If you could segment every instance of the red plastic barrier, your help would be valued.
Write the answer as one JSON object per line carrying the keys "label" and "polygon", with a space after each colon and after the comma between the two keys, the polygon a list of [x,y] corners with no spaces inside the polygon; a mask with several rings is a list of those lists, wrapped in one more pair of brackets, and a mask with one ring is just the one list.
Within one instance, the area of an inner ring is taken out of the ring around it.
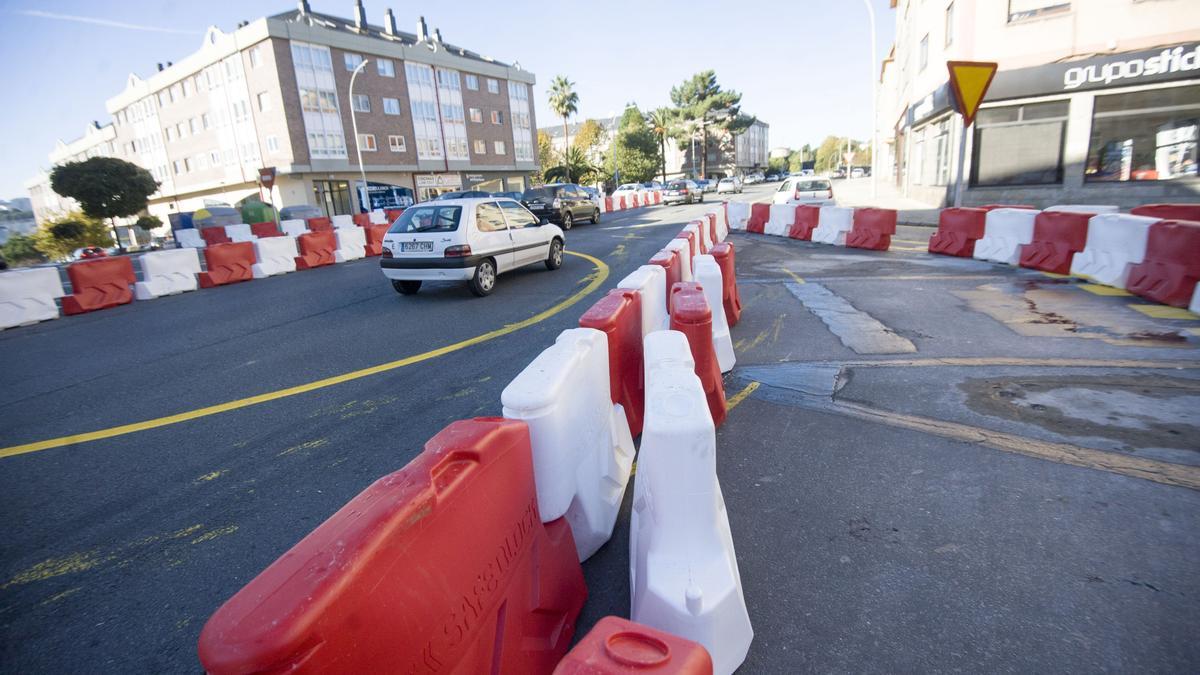
{"label": "red plastic barrier", "polygon": [[1035,217],[1033,238],[1030,244],[1021,245],[1019,263],[1022,267],[1060,274],[1069,274],[1073,255],[1085,248],[1089,221],[1094,214],[1050,211],[1042,211]]}
{"label": "red plastic barrier", "polygon": [[223,227],[207,227],[198,229],[200,234],[208,246],[222,244],[233,243],[226,233]]}
{"label": "red plastic barrier", "polygon": [[376,256],[381,255],[383,239],[387,232],[390,226],[386,224],[368,226],[364,230],[366,238],[365,252],[367,256]]}
{"label": "red plastic barrier", "polygon": [[721,269],[723,288],[722,292],[723,304],[727,321],[730,327],[736,326],[739,321],[742,308],[736,277],[735,250],[732,243],[727,241],[713,247],[711,253]]}
{"label": "red plastic barrier", "polygon": [[675,283],[682,281],[682,269],[683,261],[677,252],[664,249],[658,252],[649,260],[649,264],[662,266],[666,271],[666,286],[665,291],[667,299],[667,308],[669,313],[671,305],[671,290]]}
{"label": "red plastic barrier", "polygon": [[706,245],[706,241],[710,242],[713,241],[711,233],[708,230],[707,218],[704,218],[691,221],[690,225],[696,225],[697,233],[696,243],[699,249],[699,254],[707,254],[710,248]]}
{"label": "red plastic barrier", "polygon": [[73,294],[62,297],[62,312],[67,315],[74,315],[130,303],[133,299],[133,294],[130,286],[137,281],[130,258],[126,256],[117,256],[72,263],[66,267]]}
{"label": "red plastic barrier", "polygon": [[625,196],[617,197],[618,209],[623,210],[627,208]]}
{"label": "red plastic barrier", "polygon": [[370,217],[370,213],[357,213],[352,215],[352,220],[356,226],[364,228],[371,227]]}
{"label": "red plastic barrier", "polygon": [[712,312],[704,296],[702,287],[696,282],[679,282],[672,287],[670,329],[684,333],[688,340],[695,364],[696,373],[701,381],[715,426],[721,426],[726,416],[727,409],[722,377],[712,338]]}
{"label": "red plastic barrier", "polygon": [[751,213],[747,222],[747,231],[754,233],[763,234],[766,222],[769,220],[770,204],[765,204],[755,203],[751,205]]}
{"label": "red plastic barrier", "polygon": [[252,223],[250,226],[252,234],[259,238],[266,238],[283,236],[283,234],[279,229],[275,222],[271,221]]}
{"label": "red plastic barrier", "polygon": [[1131,210],[1132,215],[1146,216],[1166,220],[1180,220],[1196,222],[1200,222],[1200,204],[1149,204],[1137,207]]}
{"label": "red plastic barrier", "polygon": [[217,610],[202,630],[198,645],[201,664],[208,673],[338,672],[343,673],[549,673],[568,651],[587,592],[569,526],[563,518],[543,525],[538,511],[528,429],[522,421],[480,418],[451,424],[427,443],[423,452],[402,469],[375,482],[258,575]]}
{"label": "red plastic barrier", "polygon": [[635,290],[614,289],[592,306],[579,320],[580,327],[600,330],[607,334],[610,375],[611,400],[623,406],[633,438],[641,434],[644,405],[643,359],[640,294]]}
{"label": "red plastic barrier", "polygon": [[613,211],[613,199],[610,195],[604,198],[605,212],[608,213]]}
{"label": "red plastic barrier", "polygon": [[998,209],[1014,209],[1037,210],[1037,207],[1032,205],[1021,205],[999,204],[990,204],[977,207],[986,211]]}
{"label": "red plastic barrier", "polygon": [[887,251],[890,246],[891,235],[896,234],[897,212],[892,209],[870,208],[855,208],[853,214],[853,222],[851,231],[846,235],[846,247],[870,250],[876,250]]}
{"label": "red plastic barrier", "polygon": [[316,217],[306,219],[307,228],[312,232],[317,232],[332,231],[333,229],[331,219],[327,217]]}
{"label": "red plastic barrier", "polygon": [[673,239],[685,240],[689,246],[691,259],[694,260],[700,254],[699,250],[698,233],[689,231],[680,231]]}
{"label": "red plastic barrier", "polygon": [[608,616],[601,619],[592,629],[557,666],[552,675],[629,675],[635,673],[652,673],[656,675],[713,675],[713,664],[711,656],[703,646],[693,641],[618,617]]}
{"label": "red plastic barrier", "polygon": [[638,208],[641,204],[641,200],[640,195],[635,193],[630,196],[631,204],[631,208]]}
{"label": "red plastic barrier", "polygon": [[975,242],[984,236],[987,208],[947,208],[940,211],[938,229],[931,237],[927,249],[931,253],[969,258],[973,257]]}
{"label": "red plastic barrier", "polygon": [[330,231],[323,231],[319,232],[309,232],[301,235],[296,239],[300,255],[295,258],[297,270],[303,270],[323,266],[332,265],[335,261],[334,252],[337,247],[335,232]]}
{"label": "red plastic barrier", "polygon": [[389,224],[393,224],[403,213],[405,209],[386,209],[385,213],[388,223]]}
{"label": "red plastic barrier", "polygon": [[1184,221],[1165,220],[1150,225],[1146,254],[1143,262],[1131,266],[1126,290],[1140,296],[1165,304],[1187,308],[1197,283],[1200,279],[1200,223]]}
{"label": "red plastic barrier", "polygon": [[208,246],[204,251],[207,270],[198,274],[198,280],[201,288],[206,288],[253,280],[252,267],[257,261],[253,242],[240,242]]}
{"label": "red plastic barrier", "polygon": [[716,214],[711,212],[706,214],[706,219],[708,227],[709,237],[709,241],[714,245],[718,243],[716,219]]}
{"label": "red plastic barrier", "polygon": [[801,205],[796,207],[795,218],[794,222],[789,230],[788,237],[800,240],[811,241],[812,233],[819,224],[820,207],[812,205]]}

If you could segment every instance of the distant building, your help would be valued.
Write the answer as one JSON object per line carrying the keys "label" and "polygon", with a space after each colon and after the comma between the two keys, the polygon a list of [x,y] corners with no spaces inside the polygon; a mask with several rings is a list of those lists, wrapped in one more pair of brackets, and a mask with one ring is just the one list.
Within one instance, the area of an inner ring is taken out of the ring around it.
{"label": "distant building", "polygon": [[[58,140],[48,156],[49,166],[55,166],[71,162],[82,161],[93,157],[114,155],[116,134],[114,126],[93,121],[86,128],[82,137],[71,141]],[[72,199],[60,196],[51,189],[48,171],[40,171],[37,176],[23,184],[29,194],[30,209],[39,224],[47,220],[79,208],[78,204]]]}
{"label": "distant building", "polygon": [[791,153],[791,149],[786,147],[776,147],[770,149],[768,156],[769,159],[785,159],[789,157]]}
{"label": "distant building", "polygon": [[951,203],[962,119],[953,112],[945,62],[949,60],[997,61],[1000,66],[967,141],[964,204],[1013,203],[1044,206],[1056,203],[1113,204],[1125,207],[1153,201],[1196,200],[1200,192],[1197,164],[1198,119],[1200,115],[1200,13],[1194,0],[1100,2],[1083,0],[892,0],[896,15],[896,43],[880,70],[877,170],[889,176],[906,195],[934,204]]}

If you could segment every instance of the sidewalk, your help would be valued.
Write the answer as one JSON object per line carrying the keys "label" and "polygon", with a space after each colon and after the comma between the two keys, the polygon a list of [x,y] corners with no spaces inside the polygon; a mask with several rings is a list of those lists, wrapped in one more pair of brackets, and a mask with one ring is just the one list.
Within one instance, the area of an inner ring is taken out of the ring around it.
{"label": "sidewalk", "polygon": [[917,200],[903,197],[893,183],[887,177],[879,176],[878,192],[876,198],[871,196],[871,178],[863,178],[834,180],[833,185],[835,195],[839,206],[859,207],[874,207],[894,209],[898,211],[898,222],[902,224],[937,227],[940,208]]}

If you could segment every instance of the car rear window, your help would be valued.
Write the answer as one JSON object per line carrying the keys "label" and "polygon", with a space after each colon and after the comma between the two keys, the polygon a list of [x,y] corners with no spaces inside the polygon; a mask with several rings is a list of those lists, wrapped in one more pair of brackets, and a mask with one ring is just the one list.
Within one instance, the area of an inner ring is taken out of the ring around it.
{"label": "car rear window", "polygon": [[548,199],[553,197],[553,188],[538,187],[536,188],[530,188],[525,191],[523,197],[524,200],[542,199]]}
{"label": "car rear window", "polygon": [[668,189],[684,189],[687,187],[686,183],[680,182],[673,182],[668,184]]}
{"label": "car rear window", "polygon": [[805,181],[797,181],[795,189],[797,191],[822,191],[831,189],[828,181],[822,180],[809,180]]}
{"label": "car rear window", "polygon": [[458,205],[438,205],[431,204],[408,207],[387,232],[392,233],[443,232],[451,232],[457,230],[461,221],[462,207]]}

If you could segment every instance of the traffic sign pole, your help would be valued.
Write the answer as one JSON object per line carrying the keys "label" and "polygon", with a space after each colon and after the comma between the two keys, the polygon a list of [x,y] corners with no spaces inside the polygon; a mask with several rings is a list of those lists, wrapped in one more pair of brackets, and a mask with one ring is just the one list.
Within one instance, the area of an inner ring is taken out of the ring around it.
{"label": "traffic sign pole", "polygon": [[955,190],[954,207],[961,207],[964,188],[963,181],[967,135],[998,67],[998,63],[990,62],[947,61],[949,80],[957,112],[961,115],[963,123],[959,141],[958,163]]}

